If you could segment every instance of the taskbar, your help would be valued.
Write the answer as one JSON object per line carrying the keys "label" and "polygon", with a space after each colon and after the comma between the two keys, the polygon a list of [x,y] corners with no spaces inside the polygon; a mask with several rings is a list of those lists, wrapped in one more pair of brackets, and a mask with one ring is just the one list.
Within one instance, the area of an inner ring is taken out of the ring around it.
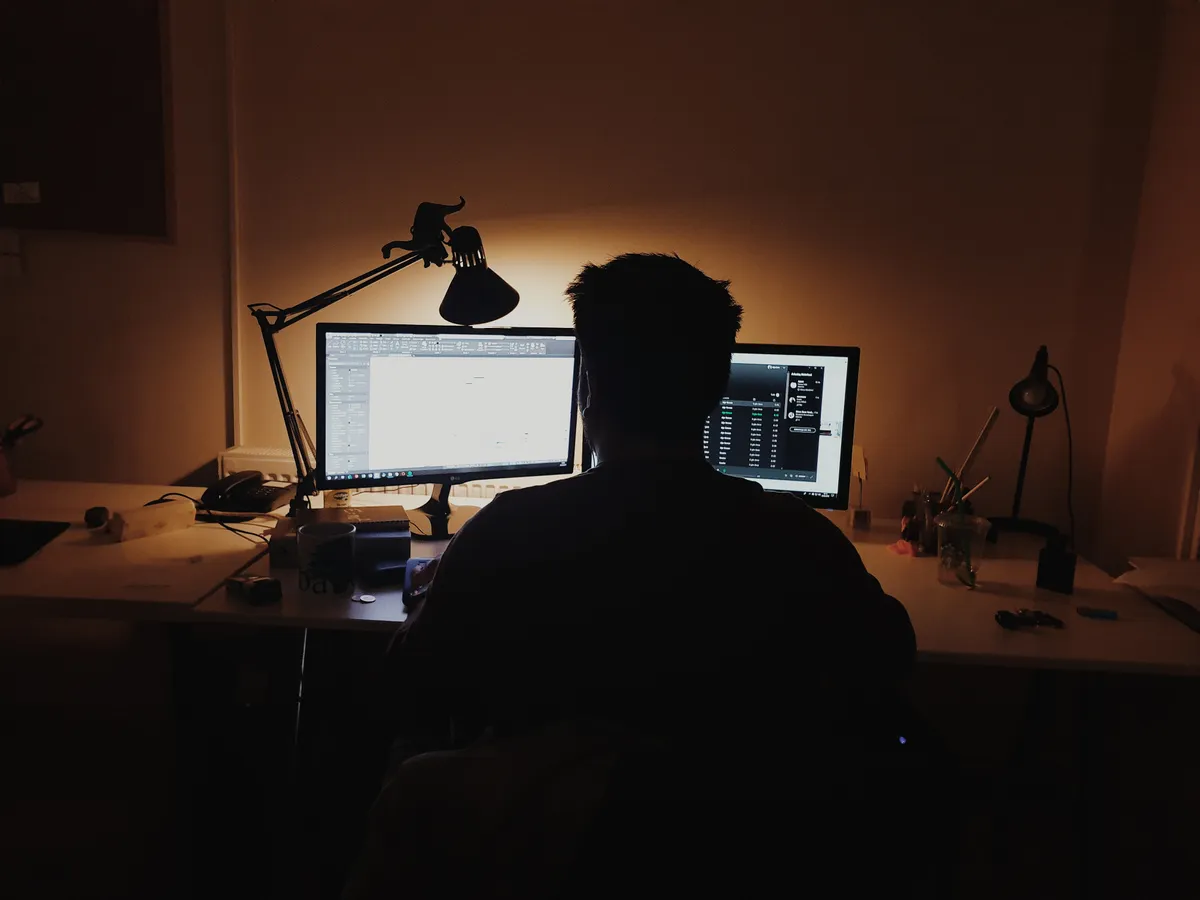
{"label": "taskbar", "polygon": [[817,478],[817,471],[791,470],[786,470],[756,467],[730,466],[716,464],[714,468],[721,473],[744,478],[751,478],[771,481],[806,482],[815,482]]}
{"label": "taskbar", "polygon": [[448,480],[469,480],[474,477],[486,477],[489,473],[501,470],[506,471],[528,467],[542,467],[560,465],[566,472],[569,463],[558,457],[557,459],[516,461],[476,466],[466,466],[450,468],[430,468],[411,470],[377,470],[355,473],[328,473],[324,479],[330,482],[347,481],[381,481],[399,479],[411,480],[416,483],[422,483],[421,478],[427,478],[431,481]]}

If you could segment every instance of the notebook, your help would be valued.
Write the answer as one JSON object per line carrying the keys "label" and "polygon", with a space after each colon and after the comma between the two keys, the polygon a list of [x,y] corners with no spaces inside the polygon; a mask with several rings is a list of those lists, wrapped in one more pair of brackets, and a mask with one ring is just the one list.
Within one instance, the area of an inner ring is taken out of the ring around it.
{"label": "notebook", "polygon": [[27,560],[71,526],[66,522],[0,519],[0,566],[14,566]]}

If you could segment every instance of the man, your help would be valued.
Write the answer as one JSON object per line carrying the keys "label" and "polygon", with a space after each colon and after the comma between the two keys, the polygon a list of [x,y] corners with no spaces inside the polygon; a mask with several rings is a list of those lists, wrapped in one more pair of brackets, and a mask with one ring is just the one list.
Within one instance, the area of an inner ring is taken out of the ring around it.
{"label": "man", "polygon": [[693,730],[697,714],[710,722],[722,702],[729,705],[717,715],[744,718],[801,689],[806,676],[866,688],[889,686],[908,672],[916,646],[906,611],[865,570],[851,543],[825,517],[789,495],[767,494],[757,484],[715,472],[702,455],[702,427],[725,390],[742,311],[727,287],[675,256],[627,253],[601,266],[587,265],[567,290],[583,361],[579,401],[597,465],[581,476],[497,496],[462,528],[442,558],[424,607],[412,618],[398,650],[412,682],[400,688],[474,703],[487,725],[507,731],[574,714],[610,716],[672,735]]}
{"label": "man", "polygon": [[[833,732],[856,733],[854,724],[910,670],[916,648],[907,612],[865,570],[852,544],[825,517],[790,495],[767,494],[755,483],[717,473],[702,455],[702,428],[725,390],[742,311],[723,281],[714,280],[674,255],[626,254],[603,265],[587,265],[568,289],[583,366],[579,399],[596,466],[581,476],[499,495],[461,528],[440,561],[423,607],[414,613],[392,653],[396,694],[406,699],[409,719],[472,721],[496,741],[510,740],[562,722],[608,722],[663,742],[668,753],[720,761],[702,793],[712,808],[718,784],[753,773],[759,793],[776,791],[775,764],[813,779],[801,756],[806,747],[831,747],[816,759],[842,758]],[[746,794],[742,780],[730,795]]]}

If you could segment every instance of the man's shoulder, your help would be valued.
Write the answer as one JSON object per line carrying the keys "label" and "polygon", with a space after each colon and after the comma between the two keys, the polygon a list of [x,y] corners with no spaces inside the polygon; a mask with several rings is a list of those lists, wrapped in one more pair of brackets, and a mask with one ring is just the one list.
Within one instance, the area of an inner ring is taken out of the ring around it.
{"label": "man's shoulder", "polygon": [[798,536],[810,544],[842,546],[849,546],[850,542],[843,531],[828,517],[798,497],[789,493],[760,490],[754,500],[758,507],[758,522],[768,529],[784,534]]}
{"label": "man's shoulder", "polygon": [[523,511],[541,507],[558,506],[566,499],[586,492],[588,487],[587,475],[574,475],[538,485],[534,485],[506,490],[497,494],[489,506],[510,512]]}
{"label": "man's shoulder", "polygon": [[[691,500],[683,508],[719,518],[750,515],[760,527],[755,532],[803,539],[810,543],[845,542],[845,536],[835,524],[818,511],[791,494],[765,491],[758,484],[723,474],[712,473],[698,482],[681,481],[679,490]],[[478,537],[485,531],[491,537],[512,536],[516,522],[531,525],[552,520],[561,524],[566,519],[593,517],[612,503],[613,483],[594,472],[500,493],[471,519],[472,529]],[[679,495],[673,495],[672,502],[682,499]]]}
{"label": "man's shoulder", "polygon": [[508,529],[512,520],[537,515],[540,511],[563,508],[563,504],[574,499],[586,491],[581,476],[573,476],[544,484],[506,490],[498,493],[471,518],[470,522],[476,531],[486,528]]}
{"label": "man's shoulder", "polygon": [[732,478],[732,476],[723,476],[748,486],[754,491],[752,495],[762,514],[796,526],[808,526],[823,529],[827,526],[834,527],[828,519],[795,495],[786,492],[766,491],[755,483]]}

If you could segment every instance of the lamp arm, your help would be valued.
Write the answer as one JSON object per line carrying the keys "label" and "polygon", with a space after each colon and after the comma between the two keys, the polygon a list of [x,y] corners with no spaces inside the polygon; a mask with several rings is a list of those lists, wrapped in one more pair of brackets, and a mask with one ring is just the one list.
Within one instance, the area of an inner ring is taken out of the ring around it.
{"label": "lamp arm", "polygon": [[248,308],[261,325],[265,322],[273,335],[291,325],[400,270],[427,258],[427,249],[420,249],[388,262],[291,307],[282,309],[272,304],[252,304]]}
{"label": "lamp arm", "polygon": [[296,495],[292,502],[290,514],[308,506],[308,497],[315,493],[316,451],[313,441],[292,399],[275,341],[276,334],[299,321],[419,261],[441,265],[444,260],[443,245],[439,242],[417,249],[291,307],[282,309],[272,304],[252,304],[248,308],[259,325],[297,474],[298,483]]}

